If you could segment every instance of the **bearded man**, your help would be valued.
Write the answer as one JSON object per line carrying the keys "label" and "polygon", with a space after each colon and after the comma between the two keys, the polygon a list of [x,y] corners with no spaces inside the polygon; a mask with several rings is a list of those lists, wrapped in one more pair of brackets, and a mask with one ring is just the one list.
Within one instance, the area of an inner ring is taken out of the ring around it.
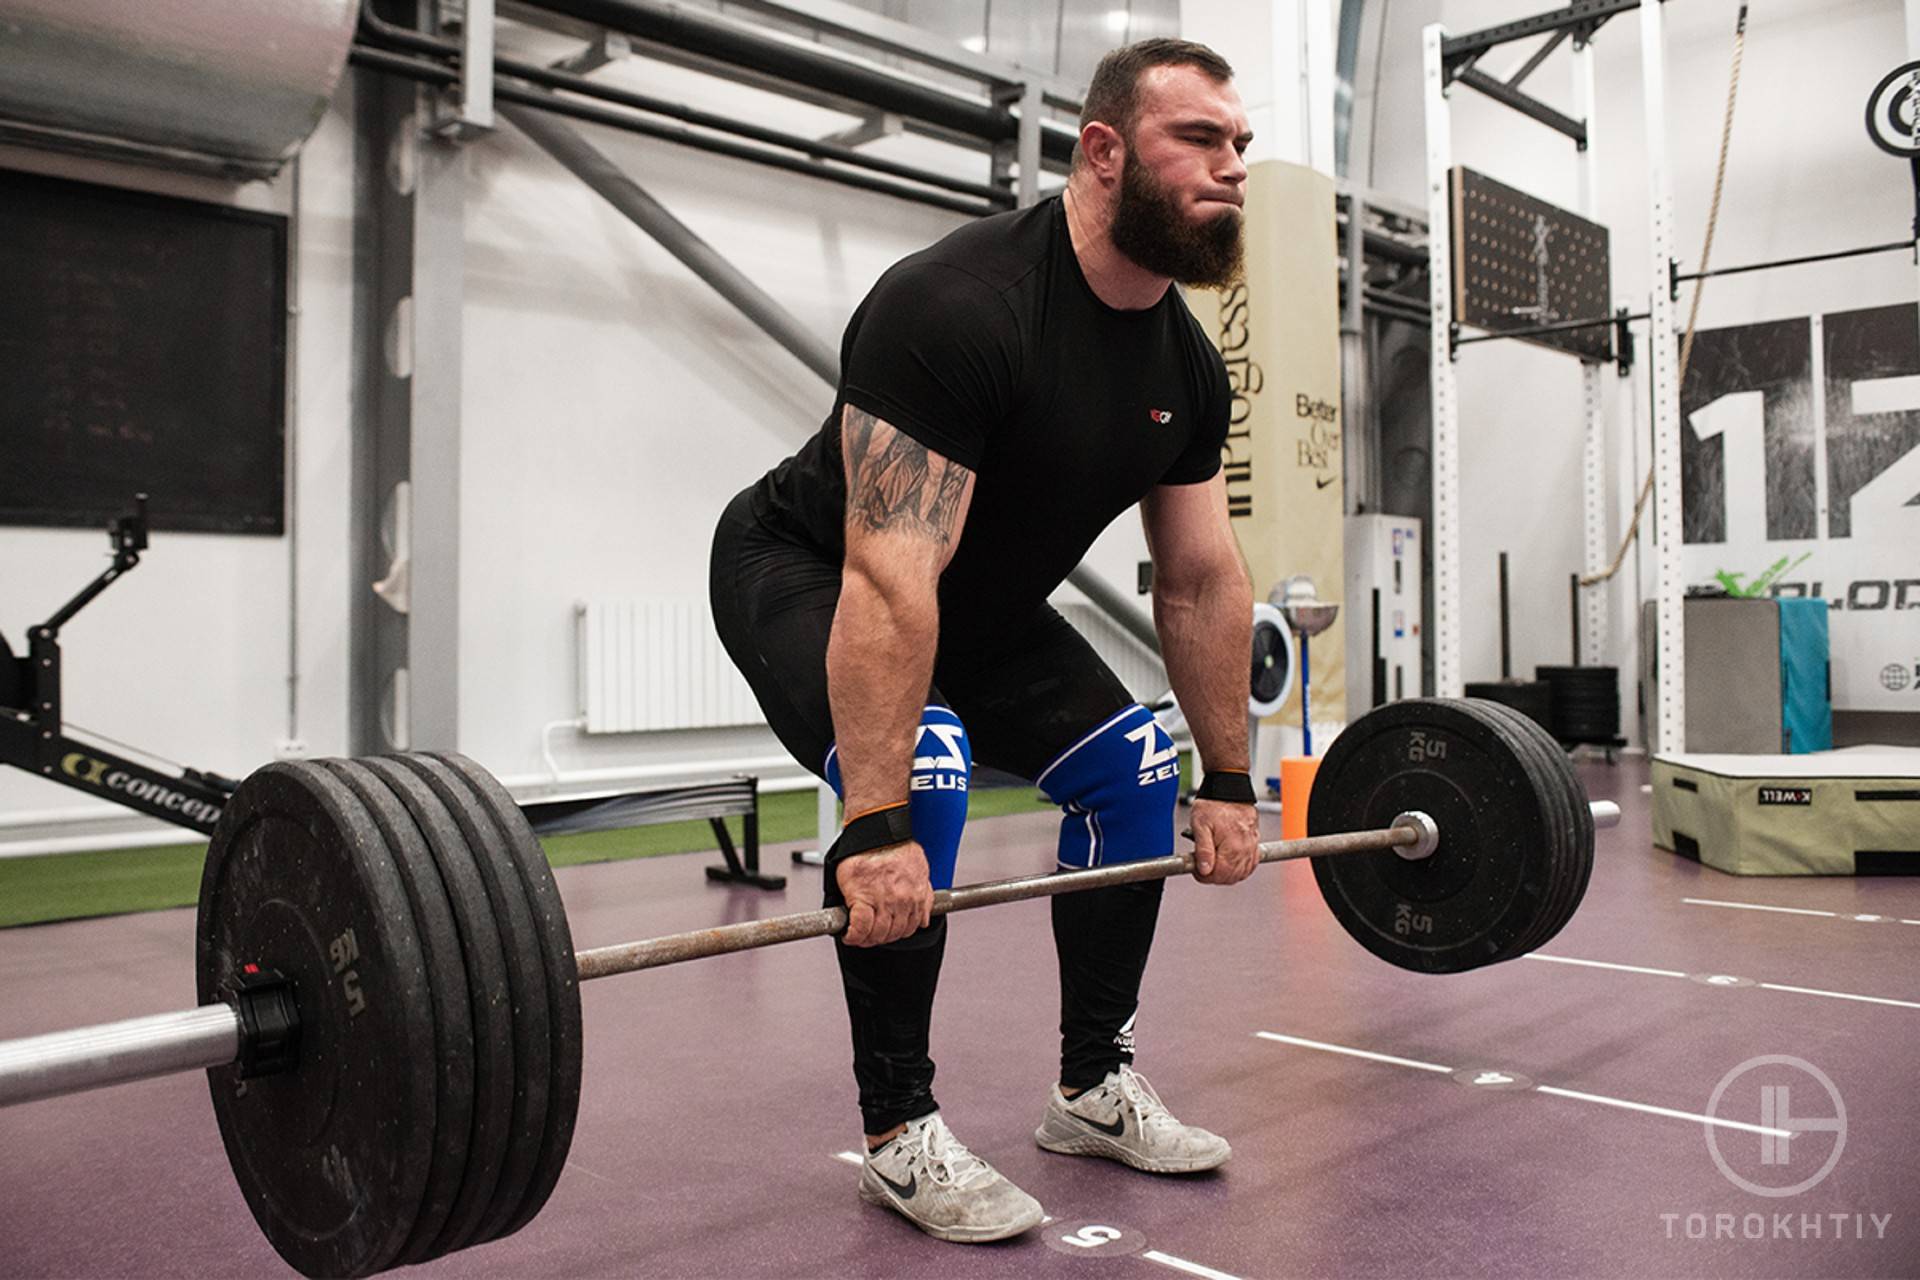
{"label": "bearded man", "polygon": [[[931,916],[934,889],[951,887],[974,760],[1027,778],[1063,810],[1057,862],[1071,869],[1170,855],[1179,778],[1172,740],[1047,599],[1111,521],[1138,503],[1154,568],[1153,609],[1166,667],[1205,768],[1190,818],[1198,880],[1219,886],[1244,880],[1259,862],[1243,710],[1252,588],[1229,523],[1220,463],[1231,401],[1224,363],[1172,285],[1223,286],[1240,273],[1247,120],[1224,59],[1202,44],[1156,38],[1108,53],[1088,88],[1073,169],[1062,196],[969,224],[885,272],[845,331],[837,401],[818,435],[729,505],[713,543],[711,594],[719,634],[785,748],[840,792],[848,819],[826,862],[827,904],[845,904],[850,923],[838,946],[867,1152],[858,1192],[938,1238],[971,1242],[1006,1238],[1039,1224],[1042,1206],[954,1138],[934,1102],[928,1032],[947,923]],[[1157,1174],[1213,1169],[1231,1154],[1223,1138],[1176,1120],[1132,1064],[1137,1001],[1164,885],[1158,880],[1052,897],[1061,1004],[1061,1065],[1034,1136],[1046,1151],[1104,1157]]]}

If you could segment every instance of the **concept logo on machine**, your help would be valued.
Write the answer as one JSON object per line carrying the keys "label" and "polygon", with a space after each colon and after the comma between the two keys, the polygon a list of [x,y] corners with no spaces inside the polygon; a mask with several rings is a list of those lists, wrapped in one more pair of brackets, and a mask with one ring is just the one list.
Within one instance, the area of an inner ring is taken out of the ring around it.
{"label": "concept logo on machine", "polygon": [[1890,691],[1899,692],[1908,688],[1913,681],[1913,677],[1906,665],[1902,663],[1892,663],[1883,667],[1880,676],[1881,684]]}

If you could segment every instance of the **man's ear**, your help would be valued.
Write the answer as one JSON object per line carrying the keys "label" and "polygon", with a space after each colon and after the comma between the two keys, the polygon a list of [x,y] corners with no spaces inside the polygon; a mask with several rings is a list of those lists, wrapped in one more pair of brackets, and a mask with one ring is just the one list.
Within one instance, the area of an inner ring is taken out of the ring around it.
{"label": "man's ear", "polygon": [[1079,145],[1087,166],[1098,176],[1106,180],[1117,181],[1125,161],[1125,143],[1120,133],[1110,125],[1096,120],[1086,124],[1080,132]]}

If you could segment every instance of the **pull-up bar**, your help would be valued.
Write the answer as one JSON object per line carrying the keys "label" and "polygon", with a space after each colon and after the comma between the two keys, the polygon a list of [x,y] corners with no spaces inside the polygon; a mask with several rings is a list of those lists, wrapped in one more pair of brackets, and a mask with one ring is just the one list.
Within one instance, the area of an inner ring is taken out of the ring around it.
{"label": "pull-up bar", "polygon": [[1511,338],[1524,338],[1617,325],[1648,319],[1648,313],[1633,313],[1549,323],[1518,328],[1490,331],[1470,336],[1454,336],[1453,346]]}
{"label": "pull-up bar", "polygon": [[1913,238],[1905,240],[1823,253],[1785,258],[1689,273],[1678,272],[1678,263],[1670,261],[1669,268],[1671,298],[1678,300],[1679,286],[1682,282],[1877,254],[1901,250],[1914,250],[1920,241]]}

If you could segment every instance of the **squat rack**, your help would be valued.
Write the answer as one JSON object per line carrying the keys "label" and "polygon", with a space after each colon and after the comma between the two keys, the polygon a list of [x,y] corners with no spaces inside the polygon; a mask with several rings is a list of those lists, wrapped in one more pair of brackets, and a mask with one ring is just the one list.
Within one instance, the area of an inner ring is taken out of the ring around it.
{"label": "squat rack", "polygon": [[[1685,662],[1679,347],[1674,317],[1681,282],[1878,254],[1920,247],[1920,165],[1916,165],[1916,217],[1909,239],[1683,273],[1674,255],[1673,202],[1666,140],[1664,2],[1643,4],[1638,0],[1576,0],[1562,9],[1452,38],[1437,24],[1425,30],[1425,108],[1428,150],[1428,195],[1432,245],[1432,363],[1436,692],[1449,697],[1460,693],[1458,413],[1453,363],[1461,344],[1611,323],[1616,327],[1624,371],[1630,356],[1625,326],[1630,320],[1649,320],[1653,454],[1657,695],[1652,740],[1663,752],[1685,750]],[[1576,111],[1589,114],[1594,106],[1590,38],[1612,15],[1639,9],[1649,203],[1649,303],[1645,312],[1459,338],[1452,297],[1449,88],[1456,80],[1570,137],[1581,151],[1579,212],[1592,216],[1595,188],[1591,119],[1569,117],[1525,94],[1520,85],[1570,33],[1574,39]],[[1591,661],[1607,648],[1606,550],[1599,363],[1583,361],[1586,432],[1583,459],[1584,556],[1590,570],[1581,578],[1585,619],[1579,660]],[[1541,34],[1549,36],[1512,77],[1502,82],[1477,69],[1478,57],[1499,45]],[[1920,2],[1907,0],[1909,46],[1920,44]]]}
{"label": "squat rack", "polygon": [[[1437,23],[1424,28],[1424,83],[1430,259],[1432,456],[1435,692],[1440,697],[1462,696],[1459,456],[1459,418],[1454,363],[1459,345],[1502,337],[1522,337],[1586,327],[1614,325],[1624,373],[1628,316],[1609,316],[1546,324],[1460,339],[1453,297],[1450,86],[1459,82],[1567,136],[1579,151],[1577,213],[1591,219],[1596,212],[1598,175],[1593,147],[1595,98],[1592,37],[1610,17],[1640,7],[1639,0],[1577,0],[1568,7],[1454,37]],[[1603,361],[1582,358],[1583,479],[1583,556],[1588,566],[1603,566],[1607,557]],[[1523,82],[1571,35],[1576,115],[1566,115],[1525,91]],[[1580,661],[1592,662],[1608,650],[1609,621],[1604,583],[1584,589]],[[1478,68],[1479,58],[1502,45],[1542,35],[1547,37],[1515,73],[1503,81]],[[1678,540],[1678,444],[1675,435],[1673,469],[1673,496],[1673,534]],[[1643,32],[1650,21],[1659,41],[1660,4],[1643,8]],[[1668,255],[1667,241],[1656,225],[1652,254],[1662,263]],[[1663,173],[1651,174],[1657,208],[1665,190]],[[1654,93],[1656,61],[1648,61],[1649,94]],[[1655,130],[1649,125],[1650,168],[1653,160]],[[1655,348],[1660,346],[1661,321],[1655,316]],[[1678,673],[1678,662],[1662,669]]]}

